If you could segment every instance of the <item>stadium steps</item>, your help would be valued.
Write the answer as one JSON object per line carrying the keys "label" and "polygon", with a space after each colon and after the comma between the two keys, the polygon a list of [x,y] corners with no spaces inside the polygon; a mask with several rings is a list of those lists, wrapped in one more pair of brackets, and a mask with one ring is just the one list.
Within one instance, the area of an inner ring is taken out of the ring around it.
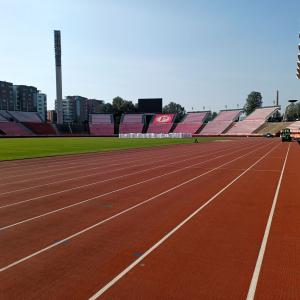
{"label": "stadium steps", "polygon": [[265,123],[252,133],[260,135],[264,135],[268,133],[275,134],[275,135],[277,134],[283,129],[291,125],[294,122],[267,122],[269,123]]}

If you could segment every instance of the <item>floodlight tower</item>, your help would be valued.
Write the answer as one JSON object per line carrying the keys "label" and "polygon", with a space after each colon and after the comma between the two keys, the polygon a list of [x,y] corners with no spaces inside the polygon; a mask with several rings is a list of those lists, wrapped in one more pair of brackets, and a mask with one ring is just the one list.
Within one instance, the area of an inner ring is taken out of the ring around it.
{"label": "floodlight tower", "polygon": [[62,96],[62,78],[61,57],[61,35],[59,30],[54,30],[54,41],[55,55],[56,75],[56,104],[57,120],[57,124],[63,124],[63,117]]}
{"label": "floodlight tower", "polygon": [[[299,79],[300,81],[300,42],[298,45],[298,50],[299,50],[298,54],[297,69],[297,74],[296,72],[297,79]],[[299,40],[300,38],[300,32],[299,34]]]}

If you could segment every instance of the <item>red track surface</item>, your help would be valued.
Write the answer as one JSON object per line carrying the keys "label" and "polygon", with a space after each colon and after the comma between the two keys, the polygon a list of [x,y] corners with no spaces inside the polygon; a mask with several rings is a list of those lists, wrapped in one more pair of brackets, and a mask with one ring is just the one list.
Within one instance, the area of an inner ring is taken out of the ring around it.
{"label": "red track surface", "polygon": [[[300,247],[300,209],[298,188],[300,177],[298,173],[300,148],[296,143],[281,144],[278,140],[246,139],[223,142],[204,143],[157,148],[51,158],[35,159],[0,163],[0,299],[87,299],[91,297],[105,299],[247,299],[289,299],[300,299],[300,260],[298,255]],[[266,247],[261,246],[266,239]],[[268,219],[271,225],[268,232]]]}

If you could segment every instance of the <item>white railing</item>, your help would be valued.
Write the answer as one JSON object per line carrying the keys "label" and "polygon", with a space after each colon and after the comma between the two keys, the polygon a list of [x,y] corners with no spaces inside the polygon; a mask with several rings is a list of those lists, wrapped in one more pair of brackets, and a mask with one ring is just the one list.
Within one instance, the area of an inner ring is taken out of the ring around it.
{"label": "white railing", "polygon": [[119,138],[191,138],[193,134],[189,133],[174,133],[164,134],[148,133],[142,134],[144,133],[128,133],[124,134],[119,134]]}

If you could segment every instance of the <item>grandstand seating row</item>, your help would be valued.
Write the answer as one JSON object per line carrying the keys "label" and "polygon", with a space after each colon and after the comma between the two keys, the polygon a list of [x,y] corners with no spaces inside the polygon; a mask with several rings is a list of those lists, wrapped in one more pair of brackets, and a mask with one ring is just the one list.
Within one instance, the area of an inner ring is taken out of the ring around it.
{"label": "grandstand seating row", "polygon": [[36,134],[39,135],[56,135],[56,132],[52,125],[47,123],[43,123],[41,119],[37,113],[33,112],[6,111],[0,110],[0,135],[13,136],[32,136]]}
{"label": "grandstand seating row", "polygon": [[270,116],[274,114],[279,108],[280,107],[276,107],[272,106],[272,107],[259,108],[257,109],[249,115],[243,120],[239,122],[236,122],[226,133],[226,135],[249,135],[251,134],[266,122]]}
{"label": "grandstand seating row", "polygon": [[[205,123],[210,112],[206,111],[198,112],[189,112],[186,116],[180,123],[174,124],[175,114],[157,114],[153,116],[148,127],[145,123],[146,118],[144,114],[124,114],[121,118],[119,130],[120,134],[135,133],[161,133],[166,134],[170,132],[179,133],[183,133],[204,135],[262,135],[269,132],[275,134],[289,125],[291,129],[296,128],[299,130],[300,126],[296,121],[294,128],[292,123],[267,123],[267,121],[280,107],[266,107],[257,109],[243,120],[238,122],[238,120],[243,110],[222,110],[211,122]],[[25,135],[56,135],[56,131],[52,125],[47,123],[43,123],[37,113],[31,112],[18,112],[4,111],[0,110],[0,135],[24,136]],[[90,117],[89,130],[91,135],[102,136],[113,136],[115,129],[114,120],[112,114],[92,114]]]}

